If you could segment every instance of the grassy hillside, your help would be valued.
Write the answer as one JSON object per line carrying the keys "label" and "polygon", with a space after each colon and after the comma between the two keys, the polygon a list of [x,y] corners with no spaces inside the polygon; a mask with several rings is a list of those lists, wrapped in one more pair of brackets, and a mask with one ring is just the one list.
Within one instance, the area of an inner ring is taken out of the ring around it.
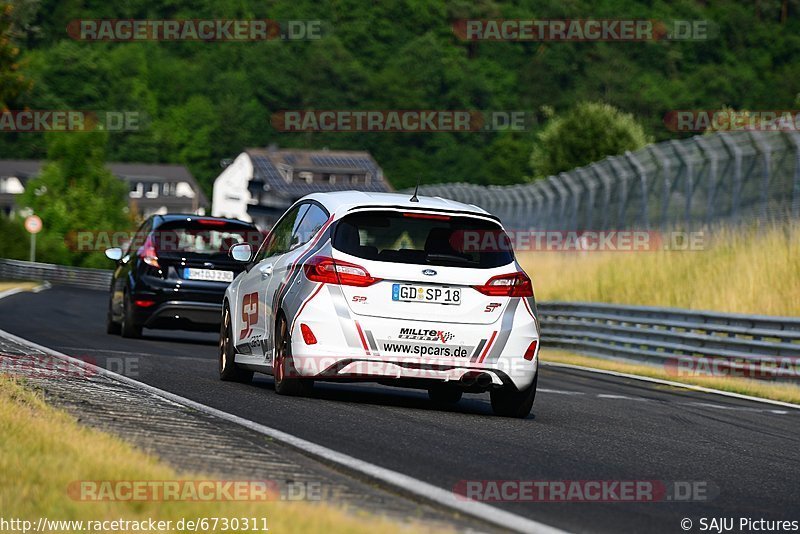
{"label": "grassy hillside", "polygon": [[[22,51],[22,73],[33,82],[31,90],[6,103],[10,109],[136,110],[148,116],[141,131],[111,135],[109,160],[186,163],[207,189],[220,170],[219,159],[234,157],[243,147],[276,144],[295,147],[363,148],[372,151],[395,187],[446,181],[513,183],[535,174],[528,166],[536,131],[547,118],[544,106],[561,113],[582,101],[603,101],[635,116],[655,141],[673,137],[661,121],[668,110],[702,108],[793,109],[800,89],[800,8],[795,2],[602,0],[597,2],[544,0],[467,2],[459,0],[411,0],[403,2],[358,2],[354,0],[236,0],[212,2],[134,0],[120,4],[50,0],[14,0],[15,43]],[[515,133],[278,133],[270,125],[270,113],[287,109],[371,109],[524,110],[535,114],[537,122],[530,131]],[[466,42],[453,35],[453,21],[463,18],[614,18],[711,20],[720,32],[713,40],[694,42]],[[74,41],[65,32],[69,21],[83,18],[150,19],[257,18],[322,20],[330,30],[322,40],[302,42],[140,42],[106,43]],[[0,158],[42,158],[45,148],[40,134],[0,135]]]}

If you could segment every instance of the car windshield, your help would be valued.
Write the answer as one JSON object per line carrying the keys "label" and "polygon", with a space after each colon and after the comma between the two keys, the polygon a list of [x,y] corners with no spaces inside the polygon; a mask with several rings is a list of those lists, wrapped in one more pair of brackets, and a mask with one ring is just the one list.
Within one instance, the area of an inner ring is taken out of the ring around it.
{"label": "car windshield", "polygon": [[387,211],[366,211],[345,216],[337,224],[333,242],[334,248],[348,254],[364,259],[397,263],[478,268],[491,268],[506,265],[513,261],[513,254],[506,235],[498,224],[486,219],[468,216]]}
{"label": "car windshield", "polygon": [[168,253],[176,253],[198,255],[226,255],[230,247],[239,243],[250,243],[255,249],[260,241],[261,235],[258,230],[248,225],[212,219],[201,219],[189,221],[173,221],[162,224],[154,233],[154,240],[156,248],[159,254]]}

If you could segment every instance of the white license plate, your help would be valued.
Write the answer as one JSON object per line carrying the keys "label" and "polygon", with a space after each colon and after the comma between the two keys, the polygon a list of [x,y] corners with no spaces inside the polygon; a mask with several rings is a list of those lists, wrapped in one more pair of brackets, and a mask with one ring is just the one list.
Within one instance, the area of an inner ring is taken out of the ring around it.
{"label": "white license plate", "polygon": [[232,282],[234,277],[232,271],[192,268],[184,268],[184,278],[194,280],[214,281],[227,282]]}
{"label": "white license plate", "polygon": [[420,286],[409,284],[392,284],[392,300],[402,302],[418,302],[433,303],[451,305],[459,305],[461,302],[461,289],[457,288],[434,286]]}

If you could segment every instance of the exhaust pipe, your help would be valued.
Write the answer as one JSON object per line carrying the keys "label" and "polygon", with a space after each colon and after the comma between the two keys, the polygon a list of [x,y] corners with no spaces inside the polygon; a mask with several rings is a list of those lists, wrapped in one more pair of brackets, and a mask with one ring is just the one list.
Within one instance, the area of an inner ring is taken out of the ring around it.
{"label": "exhaust pipe", "polygon": [[487,373],[481,373],[476,380],[477,385],[484,388],[488,387],[492,382],[492,377]]}
{"label": "exhaust pipe", "polygon": [[460,382],[463,386],[468,387],[476,386],[482,389],[488,388],[492,382],[492,378],[489,374],[484,372],[471,371],[466,373],[460,378]]}
{"label": "exhaust pipe", "polygon": [[476,381],[480,373],[474,372],[468,372],[461,376],[460,381],[462,385],[467,386],[471,386],[476,383]]}

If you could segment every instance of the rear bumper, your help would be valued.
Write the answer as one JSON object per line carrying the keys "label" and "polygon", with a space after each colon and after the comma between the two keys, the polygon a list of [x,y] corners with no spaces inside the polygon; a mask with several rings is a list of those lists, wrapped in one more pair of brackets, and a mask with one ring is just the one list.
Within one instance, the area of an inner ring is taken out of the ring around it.
{"label": "rear bumper", "polygon": [[397,358],[372,358],[361,356],[340,357],[303,355],[294,353],[293,362],[298,376],[320,380],[361,381],[375,381],[385,383],[398,382],[398,385],[415,385],[419,387],[431,383],[449,383],[468,391],[480,392],[496,387],[511,387],[522,389],[528,386],[533,381],[538,365],[538,355],[532,362],[521,358],[505,360],[491,364],[429,360],[403,357]]}
{"label": "rear bumper", "polygon": [[[318,291],[308,291],[310,296],[289,301],[289,309],[297,308],[290,322],[293,359],[299,376],[320,379],[354,379],[384,381],[428,380],[459,383],[466,377],[484,373],[490,378],[488,386],[513,386],[519,389],[526,389],[534,379],[538,367],[539,330],[532,303],[518,297],[509,299],[496,320],[491,324],[435,321],[421,313],[414,320],[356,314],[350,310],[340,287],[326,284]],[[303,325],[316,341],[306,345],[302,329]],[[535,341],[536,348],[532,355],[528,349]]]}
{"label": "rear bumper", "polygon": [[220,325],[222,304],[194,302],[174,300],[164,302],[150,310],[143,322],[143,326],[148,328],[197,330],[208,331],[217,330]]}
{"label": "rear bumper", "polygon": [[292,346],[294,367],[298,377],[326,380],[396,382],[420,382],[451,383],[471,391],[484,391],[491,388],[509,386],[522,390],[531,384],[538,369],[538,348],[533,360],[525,360],[521,354],[510,355],[491,362],[471,362],[467,360],[421,358],[417,356],[389,356],[357,354],[344,354],[340,351],[324,351],[305,345],[302,340],[293,340]]}
{"label": "rear bumper", "polygon": [[164,279],[144,274],[131,289],[131,300],[156,301],[151,307],[134,307],[134,317],[137,323],[147,328],[160,329],[176,329],[200,331],[215,331],[219,329],[221,318],[222,304],[227,284],[215,282],[184,283],[171,279]]}

